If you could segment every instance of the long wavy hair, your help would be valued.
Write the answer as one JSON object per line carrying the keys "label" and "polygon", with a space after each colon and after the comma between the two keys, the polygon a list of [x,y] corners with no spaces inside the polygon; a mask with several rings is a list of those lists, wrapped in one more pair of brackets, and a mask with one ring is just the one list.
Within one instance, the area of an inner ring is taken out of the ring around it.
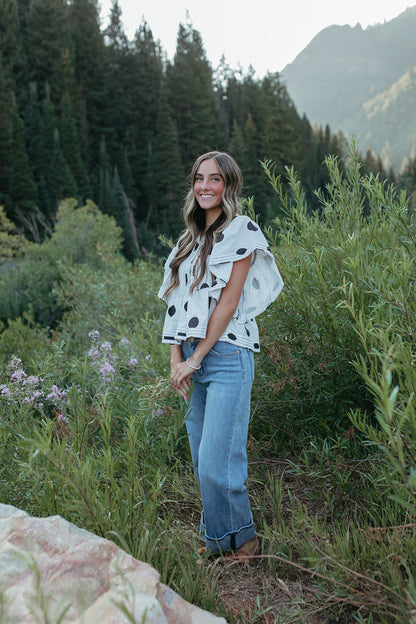
{"label": "long wavy hair", "polygon": [[188,178],[189,190],[186,197],[182,212],[186,228],[179,238],[178,243],[178,250],[171,264],[171,281],[164,294],[165,299],[179,284],[179,268],[182,263],[190,254],[199,235],[205,231],[205,212],[200,207],[195,197],[193,185],[195,181],[196,174],[202,162],[209,159],[215,160],[219,170],[223,177],[225,185],[222,196],[222,212],[213,224],[206,230],[204,243],[200,249],[196,275],[191,287],[191,291],[195,289],[202,280],[206,270],[207,259],[218,236],[231,222],[238,213],[238,201],[241,191],[243,179],[240,169],[232,157],[225,152],[212,151],[199,156],[194,163]]}

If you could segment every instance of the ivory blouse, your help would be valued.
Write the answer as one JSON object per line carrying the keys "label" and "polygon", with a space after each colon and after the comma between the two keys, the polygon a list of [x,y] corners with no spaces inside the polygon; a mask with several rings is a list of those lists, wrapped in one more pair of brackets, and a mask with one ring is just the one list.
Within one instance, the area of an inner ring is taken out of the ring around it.
{"label": "ivory blouse", "polygon": [[190,291],[197,270],[198,250],[203,241],[198,238],[190,255],[182,263],[179,268],[179,285],[166,299],[164,294],[170,284],[171,274],[170,265],[177,252],[177,245],[171,252],[165,264],[164,279],[158,295],[168,306],[164,323],[162,342],[170,344],[179,344],[188,337],[205,338],[208,322],[214,308],[220,297],[222,289],[228,283],[234,262],[242,259],[252,254],[250,267],[237,308],[226,330],[218,340],[227,342],[256,351],[260,351],[258,327],[254,318],[265,310],[277,297],[282,290],[283,282],[268,244],[258,225],[246,215],[240,215],[235,217],[223,232],[219,235],[207,260],[206,272],[198,287]]}

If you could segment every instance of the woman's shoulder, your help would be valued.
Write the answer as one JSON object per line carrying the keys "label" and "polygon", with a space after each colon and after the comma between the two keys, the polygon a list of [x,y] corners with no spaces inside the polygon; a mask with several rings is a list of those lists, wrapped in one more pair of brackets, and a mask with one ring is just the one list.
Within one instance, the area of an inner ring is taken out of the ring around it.
{"label": "woman's shoulder", "polygon": [[[246,215],[237,215],[230,223],[220,234],[216,239],[216,243],[228,243],[237,238],[241,242],[246,240],[248,244],[261,241],[262,243],[265,242],[264,236],[259,225],[249,217]],[[214,244],[214,248],[218,248],[220,247]],[[225,248],[225,244],[220,246]]]}

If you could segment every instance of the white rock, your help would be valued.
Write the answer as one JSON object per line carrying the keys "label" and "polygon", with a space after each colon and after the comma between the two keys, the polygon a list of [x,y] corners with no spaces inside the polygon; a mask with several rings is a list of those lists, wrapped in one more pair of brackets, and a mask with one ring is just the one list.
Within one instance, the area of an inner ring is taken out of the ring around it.
{"label": "white rock", "polygon": [[161,583],[158,572],[148,564],[136,560],[111,542],[76,527],[58,516],[46,518],[34,518],[12,506],[0,504],[0,622],[10,624],[34,624],[40,621],[81,624],[204,624],[226,624],[225,620],[200,609],[181,599],[179,595]]}

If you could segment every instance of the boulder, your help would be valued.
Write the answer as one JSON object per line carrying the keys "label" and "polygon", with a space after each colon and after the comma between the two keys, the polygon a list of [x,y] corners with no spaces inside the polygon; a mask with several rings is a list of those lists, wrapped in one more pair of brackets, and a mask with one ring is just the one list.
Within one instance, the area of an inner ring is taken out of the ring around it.
{"label": "boulder", "polygon": [[46,518],[35,518],[12,506],[0,504],[0,621],[9,624],[30,624],[40,622],[86,624],[218,624],[226,624],[225,620],[188,603],[172,590],[161,583],[158,572],[148,564],[136,560],[108,540],[99,537],[75,526],[58,516]]}

